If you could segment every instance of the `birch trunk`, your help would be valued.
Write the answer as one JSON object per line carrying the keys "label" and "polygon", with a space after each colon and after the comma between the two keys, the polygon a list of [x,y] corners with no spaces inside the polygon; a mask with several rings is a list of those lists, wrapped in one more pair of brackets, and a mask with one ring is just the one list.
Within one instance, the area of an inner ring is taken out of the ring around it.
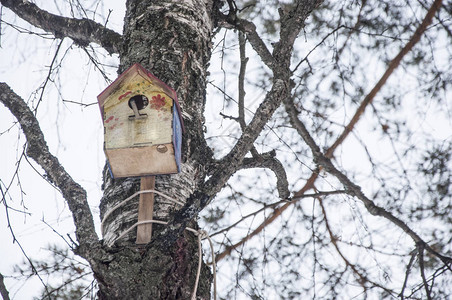
{"label": "birch trunk", "polygon": [[[124,45],[120,52],[120,73],[135,63],[139,63],[160,79],[176,90],[181,107],[185,126],[183,148],[182,169],[180,173],[175,175],[156,176],[156,189],[180,201],[184,202],[204,179],[205,175],[200,163],[204,161],[206,147],[202,131],[205,96],[207,66],[209,61],[212,30],[211,2],[198,0],[188,1],[161,1],[140,0],[127,2],[123,39]],[[173,248],[163,250],[158,244],[158,240],[154,239],[145,247],[135,246],[136,230],[132,230],[129,234],[117,241],[118,236],[137,221],[138,197],[110,215],[104,225],[103,245],[108,254],[101,259],[91,262],[99,287],[99,299],[189,299],[194,287],[198,261],[198,248],[196,235],[187,231],[178,239]],[[109,172],[104,170],[104,195],[100,204],[101,218],[113,207],[140,189],[139,178],[112,179]],[[169,204],[161,197],[155,194],[154,219],[166,220],[170,212],[176,209],[175,204]],[[207,267],[203,266],[197,295],[199,299],[210,299],[211,276]],[[165,225],[154,225],[153,236],[158,235]],[[197,227],[192,223],[189,227]]]}

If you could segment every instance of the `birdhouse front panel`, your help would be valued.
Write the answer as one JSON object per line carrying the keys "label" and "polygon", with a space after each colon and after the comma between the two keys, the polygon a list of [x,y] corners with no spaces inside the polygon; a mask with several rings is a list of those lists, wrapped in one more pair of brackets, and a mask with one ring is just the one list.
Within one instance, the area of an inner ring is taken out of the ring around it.
{"label": "birdhouse front panel", "polygon": [[104,123],[105,152],[114,177],[125,177],[177,173],[180,167],[182,128],[182,123],[175,92],[140,66],[136,64],[125,72],[98,97]]}
{"label": "birdhouse front panel", "polygon": [[[162,93],[146,91],[140,94],[130,94],[130,97],[126,97],[125,101],[118,101],[105,106],[104,111],[105,133],[105,143],[106,148],[120,148],[132,145],[149,144],[158,144],[171,143],[172,133],[172,110],[173,100],[167,95]],[[145,96],[145,99],[138,100],[144,102],[148,102],[146,106],[138,110],[139,116],[135,116],[133,110],[129,104],[130,99],[137,98]]]}

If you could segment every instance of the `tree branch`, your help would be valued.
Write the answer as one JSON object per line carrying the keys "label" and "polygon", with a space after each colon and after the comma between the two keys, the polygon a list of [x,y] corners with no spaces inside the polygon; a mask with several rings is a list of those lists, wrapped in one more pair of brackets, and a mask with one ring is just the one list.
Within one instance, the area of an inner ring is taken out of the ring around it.
{"label": "tree branch", "polygon": [[[290,91],[291,87],[290,80],[291,75],[290,66],[291,55],[293,47],[293,43],[304,25],[305,20],[313,9],[322,1],[320,0],[303,1],[299,0],[293,11],[287,12],[283,22],[286,27],[281,32],[279,46],[274,49],[273,56],[278,58],[278,64],[270,64],[274,75],[272,88],[266,95],[263,101],[258,108],[253,118],[245,129],[235,145],[227,155],[210,167],[211,173],[211,177],[206,181],[186,200],[186,204],[171,217],[168,226],[160,233],[161,246],[163,250],[172,245],[185,228],[187,223],[199,214],[199,212],[206,207],[229,179],[240,167],[245,156],[250,150],[265,126],[281,103],[283,99],[290,97]],[[268,49],[262,59],[268,61]]]}
{"label": "tree branch", "polygon": [[4,283],[4,278],[2,274],[0,272],[0,295],[1,295],[3,300],[8,300],[10,299],[8,290],[7,289]]}
{"label": "tree branch", "polygon": [[264,127],[275,111],[281,105],[281,99],[288,96],[288,87],[283,80],[276,79],[271,89],[267,94],[264,100],[258,108],[253,118],[244,131],[231,151],[221,160],[210,166],[211,173],[211,177],[201,185],[198,188],[186,201],[185,205],[171,216],[167,226],[159,235],[161,250],[166,249],[172,245],[180,235],[186,227],[188,222],[197,216],[200,211],[206,207],[215,196],[223,187],[229,179],[240,167],[245,156],[251,148]]}
{"label": "tree branch", "polygon": [[[237,120],[243,133],[246,128],[245,111],[245,96],[246,94],[244,85],[245,85],[246,66],[249,59],[246,56],[246,42],[245,35],[241,32],[238,33],[239,44],[240,62],[240,66],[238,78],[238,116]],[[250,150],[253,157],[258,157],[258,152],[253,145]]]}
{"label": "tree branch", "polygon": [[[332,158],[335,151],[349,135],[360,118],[367,106],[371,104],[376,95],[381,89],[384,84],[403,58],[419,40],[421,35],[425,32],[433,17],[440,7],[441,0],[436,0],[431,6],[424,19],[415,32],[409,41],[399,53],[391,62],[384,74],[371,91],[363,100],[350,121],[336,141],[328,149],[325,153],[325,157]],[[280,215],[295,202],[285,203],[282,207],[279,207],[253,231],[249,235],[245,236],[242,240],[231,246],[233,248],[240,246],[253,237],[261,232],[265,227],[273,222]],[[312,188],[314,183],[317,180],[320,169],[316,172],[312,173],[301,190],[297,191],[294,195],[294,198],[301,196],[307,191]]]}
{"label": "tree branch", "polygon": [[238,120],[242,131],[244,131],[246,127],[244,103],[246,93],[245,91],[244,84],[246,72],[246,66],[249,59],[246,56],[246,41],[243,33],[239,32],[238,36],[239,38],[240,65],[238,80]]}
{"label": "tree branch", "polygon": [[217,163],[210,179],[205,182],[203,189],[208,195],[212,196],[216,195],[230,177],[241,166],[243,159],[252,147],[254,142],[260,134],[264,127],[275,111],[281,104],[281,99],[288,96],[288,83],[280,79],[276,79],[271,89],[267,94],[264,100],[258,108],[252,120],[247,126],[238,140],[230,152]]}
{"label": "tree branch", "polygon": [[286,173],[284,167],[280,161],[276,158],[276,154],[274,150],[269,152],[261,154],[258,154],[258,156],[251,158],[244,158],[242,164],[242,168],[246,169],[251,168],[267,168],[271,170],[275,175],[277,179],[277,186],[278,194],[280,199],[287,199],[290,194],[288,186],[288,182]]}
{"label": "tree branch", "polygon": [[390,62],[385,72],[373,88],[366,96],[363,100],[349,123],[341,134],[325,154],[327,157],[331,157],[336,148],[342,143],[351,131],[352,131],[367,107],[371,104],[376,95],[384,85],[390,76],[398,66],[406,54],[409,53],[414,46],[418,42],[432,20],[436,12],[440,9],[442,0],[435,0],[421,23],[408,42]]}
{"label": "tree branch", "polygon": [[404,291],[407,285],[409,276],[411,271],[412,266],[416,257],[416,252],[413,251],[412,255],[411,256],[410,260],[407,266],[407,269],[405,273],[405,277],[403,285],[401,291],[398,296],[399,298],[400,296],[401,300],[404,300]]}
{"label": "tree branch", "polygon": [[426,295],[428,300],[432,300],[432,299],[429,287],[427,280],[425,276],[424,256],[424,244],[419,244],[418,246],[418,250],[419,264],[421,276],[423,283],[424,289],[425,287]]}
{"label": "tree branch", "polygon": [[243,159],[248,152],[268,121],[284,99],[289,98],[290,94],[290,64],[292,48],[296,37],[304,25],[305,20],[309,14],[321,1],[299,1],[294,10],[285,14],[283,22],[286,26],[281,31],[279,45],[273,52],[273,56],[279,58],[277,65],[274,65],[272,70],[274,74],[273,84],[271,89],[266,95],[264,100],[258,108],[253,118],[247,126],[238,140],[232,149],[225,157],[220,160],[213,173],[210,179],[205,182],[203,190],[208,194],[213,196],[219,191],[234,172],[239,168],[242,163]]}
{"label": "tree branch", "polygon": [[303,123],[298,119],[298,113],[290,100],[291,99],[284,99],[284,104],[292,125],[297,131],[311,150],[315,163],[322,167],[327,172],[336,177],[342,184],[345,188],[348,194],[357,198],[362,202],[369,213],[375,216],[381,216],[400,228],[412,238],[416,245],[422,245],[430,252],[442,260],[445,264],[450,263],[452,259],[441,255],[435,251],[415,232],[405,223],[400,219],[388,211],[383,208],[378,206],[362,192],[361,188],[350,180],[347,176],[336,168],[328,157],[322,153],[319,147],[314,140]]}
{"label": "tree branch", "polygon": [[237,17],[235,9],[234,11],[230,11],[228,15],[225,15],[220,12],[218,13],[220,17],[219,24],[221,27],[231,29],[236,29],[246,34],[246,36],[252,47],[256,52],[264,63],[268,68],[273,69],[275,61],[271,53],[261,38],[257,33],[255,24],[250,21],[241,19]]}
{"label": "tree branch", "polygon": [[[264,228],[275,220],[280,214],[294,203],[297,201],[292,201],[290,202],[286,202],[283,206],[275,208],[271,215],[252,232],[243,238],[238,242],[232,245],[228,246],[220,253],[216,255],[216,260],[218,261],[222,259],[231,254],[233,250],[239,247],[253,237],[261,232]],[[317,192],[313,194],[303,194],[296,197],[289,198],[291,200],[298,200],[310,197],[316,197],[332,195],[346,193],[342,189],[337,191],[323,191]],[[280,204],[283,202],[281,201],[276,204]]]}
{"label": "tree branch", "polygon": [[320,205],[323,216],[324,217],[325,225],[331,241],[335,249],[346,265],[347,267],[351,268],[351,269],[357,278],[358,283],[360,284],[365,292],[366,288],[365,283],[369,283],[386,291],[386,292],[391,295],[395,293],[393,291],[369,279],[366,274],[361,272],[356,266],[349,261],[340,249],[337,241],[338,239],[331,229],[323,201],[320,197],[316,197]]}
{"label": "tree branch", "polygon": [[29,1],[5,0],[0,0],[0,3],[14,12],[18,16],[34,26],[40,28],[45,31],[53,34],[58,38],[69,37],[77,44],[83,47],[87,46],[91,42],[99,44],[110,54],[119,53],[122,43],[122,36],[118,33],[90,19],[77,19],[64,17],[47,12]]}
{"label": "tree branch", "polygon": [[294,42],[302,28],[304,27],[305,21],[312,11],[320,5],[324,0],[307,0],[303,1],[299,0],[294,4],[295,8],[293,10],[287,11],[281,8],[278,11],[280,15],[280,40],[274,45],[274,49],[272,54],[275,61],[278,62],[279,68],[282,63],[290,63],[284,68],[289,68],[293,49]]}
{"label": "tree branch", "polygon": [[86,192],[79,184],[74,181],[61,165],[56,157],[51,154],[49,150],[38,122],[34,115],[22,98],[12,91],[6,83],[0,83],[0,100],[11,112],[19,122],[27,140],[27,147],[26,154],[37,162],[44,170],[47,174],[48,178],[58,187],[68,204],[69,208],[72,213],[75,226],[77,239],[80,244],[77,250],[79,254],[86,258],[86,254],[94,249],[92,248],[99,245],[98,238],[95,229],[92,215],[87,200]]}

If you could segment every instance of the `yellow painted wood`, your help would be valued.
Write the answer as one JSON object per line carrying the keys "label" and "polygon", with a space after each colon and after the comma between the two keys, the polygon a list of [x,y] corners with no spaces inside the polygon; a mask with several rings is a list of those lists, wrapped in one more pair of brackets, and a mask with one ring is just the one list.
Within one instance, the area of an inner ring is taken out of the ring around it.
{"label": "yellow painted wood", "polygon": [[[98,97],[99,103],[103,114],[104,128],[104,148],[114,177],[124,177],[157,174],[164,174],[177,173],[173,144],[173,118],[174,100],[170,95],[176,97],[173,91],[138,65],[134,65],[125,72]],[[135,112],[129,104],[130,99],[136,96],[146,96],[148,103],[144,107],[135,107]],[[165,145],[166,151],[162,152],[157,151],[157,145]]]}
{"label": "yellow painted wood", "polygon": [[[128,117],[134,116],[134,111],[128,106],[128,100],[137,94],[131,93],[122,101],[104,108],[105,142],[105,147],[108,149],[130,147],[146,143],[151,145],[168,143],[172,141],[172,114],[171,110],[172,104],[172,99],[165,95],[155,93],[143,94],[149,99],[149,103],[144,109],[140,110],[140,114],[147,115],[145,119],[132,119]],[[154,105],[155,99],[164,99],[164,103],[161,107]]]}

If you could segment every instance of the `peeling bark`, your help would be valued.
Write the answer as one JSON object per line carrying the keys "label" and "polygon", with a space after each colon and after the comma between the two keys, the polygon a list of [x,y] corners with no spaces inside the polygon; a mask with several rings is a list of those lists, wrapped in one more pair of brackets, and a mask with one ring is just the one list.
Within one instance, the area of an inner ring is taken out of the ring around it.
{"label": "peeling bark", "polygon": [[[141,0],[128,2],[124,28],[124,46],[120,52],[121,60],[119,74],[134,63],[139,63],[160,79],[176,90],[181,108],[186,130],[183,136],[183,161],[180,174],[156,176],[156,189],[184,203],[205,179],[206,172],[203,166],[213,156],[206,144],[203,134],[204,113],[207,68],[210,56],[213,23],[211,13],[213,4],[208,1],[157,1]],[[197,238],[192,232],[185,232],[177,236],[174,243],[166,247],[161,247],[161,240],[155,237],[160,235],[165,226],[156,224],[153,228],[153,238],[149,244],[139,248],[135,244],[136,231],[132,230],[127,236],[117,241],[109,251],[113,257],[111,261],[98,264],[94,271],[99,283],[101,299],[189,299],[194,287],[198,258],[198,247]],[[100,204],[101,218],[110,209],[132,194],[139,190],[139,178],[111,179],[109,172],[104,170],[104,195]],[[138,197],[111,215],[105,223],[104,245],[110,244],[125,230],[137,222]],[[171,214],[179,208],[170,203],[161,197],[155,194],[154,219],[166,221]],[[207,266],[203,265],[198,295],[200,299],[209,299],[211,278],[210,272]],[[197,228],[196,222],[190,221],[190,227]]]}

